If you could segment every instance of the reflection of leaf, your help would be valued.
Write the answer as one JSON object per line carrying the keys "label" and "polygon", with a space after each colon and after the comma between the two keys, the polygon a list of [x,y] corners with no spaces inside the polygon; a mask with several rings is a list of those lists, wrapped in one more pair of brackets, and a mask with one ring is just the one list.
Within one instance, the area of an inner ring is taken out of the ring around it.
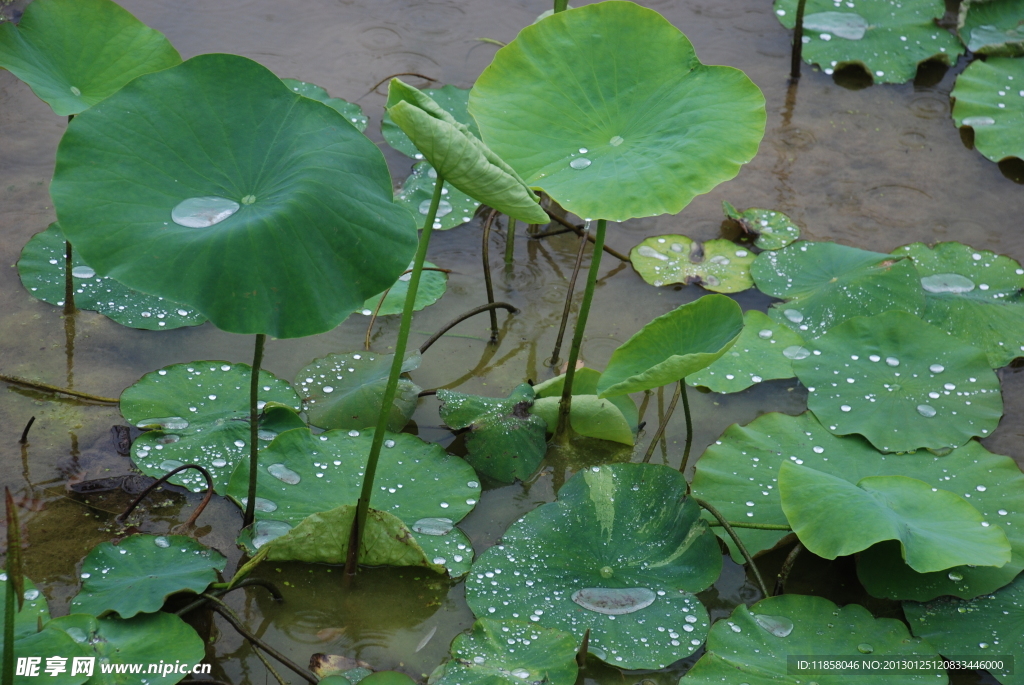
{"label": "reflection of leaf", "polygon": [[951,97],[955,100],[952,115],[957,127],[972,127],[974,145],[983,156],[997,163],[1008,158],[1024,159],[1024,98],[1019,96],[1020,85],[1024,80],[1024,60],[1011,58],[993,57],[986,60],[975,60],[957,78]]}
{"label": "reflection of leaf", "polygon": [[311,83],[286,78],[281,81],[294,92],[327,105],[344,116],[358,131],[363,132],[367,125],[368,119],[359,105],[337,98],[330,97],[326,89]]}
{"label": "reflection of leaf", "polygon": [[700,285],[707,290],[723,293],[739,292],[750,288],[753,284],[749,269],[755,258],[753,254],[729,241],[720,239],[708,241],[702,244],[683,235],[666,235],[647,238],[630,251],[630,260],[636,270],[646,282],[656,286],[669,285],[678,283]]}
{"label": "reflection of leaf", "polygon": [[751,208],[741,212],[727,202],[723,202],[723,210],[727,217],[739,223],[745,232],[756,237],[755,245],[762,250],[776,250],[790,244],[799,238],[800,230],[790,218],[783,213],[767,209]]}

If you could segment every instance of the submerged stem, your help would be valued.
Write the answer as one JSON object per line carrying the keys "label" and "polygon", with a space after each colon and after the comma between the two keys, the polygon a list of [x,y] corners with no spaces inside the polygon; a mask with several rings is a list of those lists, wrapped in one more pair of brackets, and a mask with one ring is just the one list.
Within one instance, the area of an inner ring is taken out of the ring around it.
{"label": "submerged stem", "polygon": [[71,243],[66,240],[65,245],[65,289],[64,314],[69,315],[74,314],[77,310],[74,295],[74,284],[72,271],[73,269],[73,251]]}
{"label": "submerged stem", "polygon": [[790,78],[795,81],[800,78],[802,56],[803,32],[803,23],[806,0],[798,0],[796,17],[793,36],[791,63],[791,71]]}
{"label": "submerged stem", "polygon": [[[483,225],[482,248],[482,256],[487,302],[490,306],[495,303],[489,258],[489,246],[490,230],[493,223],[498,214],[497,210],[492,209],[489,213]],[[493,308],[489,310],[489,315],[491,326],[491,334],[489,342],[493,344],[497,343],[498,337],[498,327],[496,311]]]}
{"label": "submerged stem", "polygon": [[519,311],[513,305],[503,302],[497,302],[480,306],[472,309],[462,314],[443,326],[420,346],[419,351],[422,354],[439,339],[452,328],[463,321],[485,311],[489,311],[493,312],[499,309],[504,309],[513,314]]}
{"label": "submerged stem", "polygon": [[254,523],[257,484],[258,448],[258,407],[259,373],[261,365],[266,338],[266,334],[257,334],[255,344],[254,355],[251,374],[250,391],[250,454],[248,496],[243,522],[243,528]]}
{"label": "submerged stem", "polygon": [[517,222],[516,218],[508,217],[508,227],[506,233],[506,239],[505,254],[504,258],[506,266],[510,266],[513,262],[514,249],[515,231]]}
{"label": "submerged stem", "polygon": [[697,497],[692,497],[695,503],[706,510],[713,515],[726,530],[746,560],[752,571],[765,598],[771,596],[757,566],[741,540],[735,532],[730,524],[717,509],[707,502]]}
{"label": "submerged stem", "polygon": [[567,290],[564,308],[554,348],[549,363],[553,367],[557,367],[559,360],[559,356],[568,319],[570,313],[573,296],[576,283],[588,242],[587,237],[589,234],[589,221],[585,227],[580,240],[580,244],[577,257]]}
{"label": "submerged stem", "polygon": [[403,365],[417,292],[435,218],[441,198],[444,180],[438,173],[430,206],[415,256],[398,334],[394,350],[394,356],[387,384],[383,395],[381,408],[366,465],[346,563],[346,573],[355,575],[358,563],[358,554],[363,538],[376,469]]}

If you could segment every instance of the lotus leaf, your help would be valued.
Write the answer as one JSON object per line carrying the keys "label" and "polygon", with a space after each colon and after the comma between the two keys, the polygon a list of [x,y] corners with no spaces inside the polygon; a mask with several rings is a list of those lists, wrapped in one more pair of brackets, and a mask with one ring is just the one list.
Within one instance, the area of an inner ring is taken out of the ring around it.
{"label": "lotus leaf", "polygon": [[723,202],[723,210],[728,218],[739,223],[745,232],[756,237],[755,246],[763,250],[773,250],[780,249],[796,241],[800,235],[799,227],[786,215],[777,211],[765,209],[751,208],[741,212],[728,202]]}
{"label": "lotus leaf", "polygon": [[[859,579],[875,597],[926,600],[945,594],[971,597],[994,590],[1010,582],[1024,567],[1024,475],[1011,458],[990,453],[974,440],[942,457],[923,452],[911,455],[883,455],[860,437],[837,438],[817,422],[809,412],[796,417],[775,413],[765,414],[746,426],[731,426],[698,460],[692,484],[694,494],[713,503],[728,520],[787,525],[776,483],[781,462],[791,461],[856,484],[868,476],[906,476],[961,496],[977,508],[988,522],[1002,529],[1013,547],[1012,561],[1001,568],[964,565],[948,571],[920,574],[905,565],[899,543],[880,543],[858,557]],[[786,535],[785,531],[735,529],[751,553],[772,548]],[[723,531],[721,537],[729,544],[734,560],[743,564],[743,557]]]}
{"label": "lotus leaf", "polygon": [[0,26],[0,65],[28,84],[36,95],[50,106],[58,116],[76,115],[111,95],[138,76],[178,65],[181,61],[179,54],[161,33],[146,26],[117,4],[108,0],[36,0],[28,4],[18,24],[5,23]]}
{"label": "lotus leaf", "polygon": [[999,162],[1008,158],[1024,159],[1024,96],[1020,95],[1021,85],[1024,80],[1024,60],[1010,58],[994,57],[984,61],[978,60],[973,62],[958,76],[951,97],[955,100],[952,115],[957,127],[972,127],[974,144],[982,155],[992,161]]}
{"label": "lotus leaf", "polygon": [[415,685],[416,681],[413,680],[408,676],[402,673],[394,671],[379,671],[365,677],[362,682],[366,685]]}
{"label": "lotus leaf", "polygon": [[[378,316],[401,314],[403,310],[411,274],[412,265],[410,264],[408,273],[401,275],[389,289],[371,297],[366,300],[361,314],[370,315],[376,312]],[[433,304],[443,296],[447,288],[447,274],[443,271],[437,270],[436,265],[425,261],[424,266],[431,270],[422,271],[414,305],[414,311],[419,311]]]}
{"label": "lotus leaf", "polygon": [[[211,473],[217,493],[223,493],[235,463],[249,454],[248,442],[250,438],[249,411],[251,369],[249,365],[218,361],[201,361],[169,366],[147,374],[121,394],[120,409],[123,416],[133,426],[155,428],[137,438],[132,447],[133,460],[144,473],[158,478],[184,463],[198,463]],[[300,400],[288,383],[265,371],[260,371],[260,402],[264,402],[260,439],[269,442],[280,430],[304,425],[289,409],[299,411]],[[169,481],[198,492],[206,487],[204,477],[193,469],[171,476]]]}
{"label": "lotus leaf", "polygon": [[756,154],[766,121],[764,98],[759,89],[738,69],[700,64],[689,40],[658,13],[629,2],[609,1],[561,12],[522,30],[513,42],[502,48],[477,80],[470,95],[469,110],[479,124],[483,139],[533,186],[540,187],[564,208],[580,216],[622,221],[630,218],[680,212],[693,198],[730,179]]}
{"label": "lotus leaf", "polygon": [[311,83],[286,78],[281,81],[294,92],[327,105],[344,116],[358,131],[363,132],[367,127],[368,119],[359,105],[337,98],[330,97],[326,89]]}
{"label": "lotus leaf", "polygon": [[[429,212],[437,174],[435,169],[424,161],[415,165],[411,174],[395,194],[395,202],[405,207],[417,217],[425,217]],[[481,203],[449,184],[445,183],[432,227],[435,230],[447,230],[471,221]],[[425,284],[421,281],[421,291]]]}
{"label": "lotus leaf", "polygon": [[342,675],[331,675],[318,681],[318,685],[353,685],[351,681]]}
{"label": "lotus leaf", "polygon": [[455,430],[470,429],[466,440],[467,460],[477,472],[508,484],[517,479],[525,480],[536,471],[546,452],[546,426],[544,420],[529,412],[535,397],[534,389],[527,384],[521,384],[506,399],[481,397],[443,389],[437,391],[437,398],[441,402],[440,415],[447,426]]}
{"label": "lotus leaf", "polygon": [[710,586],[721,573],[722,558],[713,535],[700,518],[700,508],[686,496],[687,484],[679,472],[664,466],[631,463],[590,467],[579,472],[559,491],[559,499],[531,511],[506,531],[500,544],[490,548],[476,561],[466,583],[466,598],[475,615],[481,618],[531,620],[539,625],[573,633],[578,642],[589,629],[589,652],[606,662],[623,669],[657,669],[695,652],[700,647],[709,624],[706,611],[693,594]]}
{"label": "lotus leaf", "polygon": [[[50,618],[46,599],[29,578],[25,577],[23,581],[24,588],[23,595],[23,603],[20,611],[15,613],[14,638],[17,640],[36,632],[40,621],[44,623]],[[0,612],[5,611],[6,603],[6,594],[7,574],[0,572]]]}
{"label": "lotus leaf", "polygon": [[944,242],[930,249],[920,242],[895,249],[894,254],[911,256],[921,277],[925,300],[923,319],[968,343],[984,350],[993,369],[1004,366],[1015,358],[1024,354],[1024,270],[1014,259],[985,250],[976,250],[960,243]]}
{"label": "lotus leaf", "polygon": [[[962,45],[947,31],[937,26],[934,20],[943,16],[945,9],[944,0],[924,0],[916,2],[900,2],[896,0],[857,0],[840,6],[829,0],[807,0],[803,25],[803,56],[806,62],[820,65],[827,75],[850,64],[861,65],[876,83],[902,83],[914,78],[919,64],[933,60],[949,66],[963,51]],[[775,0],[774,7],[780,22],[788,29],[794,28],[798,0]]]}
{"label": "lotus leaf", "polygon": [[[88,647],[77,642],[65,632],[47,625],[37,632],[37,626],[33,624],[31,632],[24,636],[15,640],[14,649],[17,658],[38,657],[38,672],[34,675],[16,674],[13,681],[14,685],[33,685],[45,677],[45,682],[55,685],[79,685],[89,680],[89,676],[84,673],[71,674],[73,668],[67,667],[63,673],[50,673],[46,672],[47,659],[57,655],[67,658],[67,665],[73,664],[74,657],[86,657],[90,655]],[[0,644],[0,658],[3,654],[3,646]]]}
{"label": "lotus leaf", "polygon": [[[84,614],[72,614],[52,620],[47,626],[60,629],[72,637],[89,655],[95,657],[98,665],[177,663],[199,664],[205,656],[203,640],[191,627],[174,614],[160,612],[153,614],[143,614],[130,619],[98,618]],[[122,673],[103,673],[97,664],[89,685],[173,685],[185,677],[186,673],[145,673],[137,675]]]}
{"label": "lotus leaf", "polygon": [[781,326],[759,311],[751,310],[744,313],[744,325],[741,333],[735,344],[722,356],[709,366],[687,377],[686,382],[691,385],[707,387],[715,392],[726,393],[738,392],[767,380],[790,378],[794,376],[792,359],[807,353],[802,338],[786,326]]}
{"label": "lotus leaf", "polygon": [[[578,368],[574,376],[573,389],[574,397],[578,395],[598,395],[597,389],[601,376],[601,372],[585,367]],[[635,433],[638,429],[639,416],[635,402],[627,395],[618,395],[607,398],[619,410],[623,419],[631,432]],[[560,398],[564,388],[565,373],[535,385],[534,390],[538,398]]]}
{"label": "lotus leaf", "polygon": [[[990,653],[994,659],[999,655],[1012,655],[1018,665],[1024,657],[1024,574],[1011,584],[991,594],[967,601],[951,598],[940,598],[926,604],[905,601],[903,607],[913,633],[931,643],[944,655],[973,655],[980,660],[985,660]],[[1024,673],[1007,668],[1003,670],[990,670],[1002,685],[1024,685]]]}
{"label": "lotus leaf", "polygon": [[600,378],[597,389],[600,396],[605,397],[652,389],[680,380],[711,365],[728,351],[742,332],[743,320],[741,309],[737,303],[724,295],[709,295],[684,305],[654,319],[613,352],[606,369]]}
{"label": "lotus leaf", "polygon": [[575,660],[577,649],[576,639],[571,634],[521,621],[496,621],[483,618],[475,622],[470,633],[457,635],[451,647],[452,659],[437,669],[429,681],[434,685],[518,685],[524,682],[545,682],[551,685],[574,685],[578,674],[578,667]]}
{"label": "lotus leaf", "polygon": [[992,0],[978,1],[966,0],[960,4],[959,36],[970,51],[976,54],[1010,57],[1016,57],[1024,54],[1024,4],[1019,0]]}
{"label": "lotus leaf", "polygon": [[[127,288],[111,278],[98,276],[95,271],[83,261],[77,252],[73,252],[72,273],[75,285],[75,306],[80,309],[96,311],[124,326],[150,330],[164,330],[201,324],[207,319],[192,308]],[[17,266],[23,284],[33,297],[53,305],[63,306],[65,296],[66,262],[65,258],[66,242],[56,221],[47,230],[37,234],[25,245]]]}
{"label": "lotus leaf", "polygon": [[[570,409],[570,424],[573,430],[581,436],[611,441],[630,446],[634,444],[638,423],[638,413],[635,402],[625,394],[603,399],[597,396],[597,387],[601,374],[595,370],[583,367],[577,370],[574,377],[572,405]],[[549,433],[553,433],[557,425],[558,410],[566,376],[563,374],[533,387],[537,397],[530,409],[531,413],[543,418]]]}
{"label": "lotus leaf", "polygon": [[798,378],[808,387],[808,408],[836,435],[862,434],[882,452],[905,452],[921,448],[942,449],[961,446],[974,436],[985,436],[995,429],[1002,414],[1002,401],[998,379],[990,368],[984,352],[953,337],[907,313],[893,311],[878,316],[851,318],[812,342],[812,354],[792,364]]}
{"label": "lotus leaf", "polygon": [[630,260],[636,270],[646,282],[656,286],[669,285],[679,283],[700,285],[708,290],[721,293],[733,293],[749,289],[753,284],[749,269],[756,256],[728,240],[718,239],[700,243],[682,235],[664,235],[647,238],[630,251]]}
{"label": "lotus leaf", "polygon": [[787,301],[772,306],[768,314],[775,320],[796,330],[806,339],[816,338],[834,326],[854,316],[867,316],[897,309],[919,315],[923,308],[923,297],[917,272],[912,261],[837,244],[800,241],[780,250],[760,253],[750,270],[758,289],[767,294]]}
{"label": "lotus leaf", "polygon": [[[375,426],[380,412],[385,389],[394,355],[382,355],[369,352],[337,353],[314,360],[296,374],[295,385],[301,394],[303,406],[312,425],[327,429],[358,429]],[[388,425],[389,430],[400,431],[407,423],[416,407],[420,388],[406,378],[400,378]],[[406,358],[402,368],[404,373],[419,367],[420,356],[416,353]]]}
{"label": "lotus leaf", "polygon": [[387,110],[392,119],[409,137],[431,165],[447,182],[467,195],[511,217],[530,223],[547,223],[548,217],[539,204],[539,199],[514,170],[478,139],[469,127],[459,122],[427,95],[394,78],[389,88]]}
{"label": "lotus leaf", "polygon": [[938,660],[938,654],[928,642],[911,637],[902,621],[888,618],[874,618],[868,610],[856,604],[840,607],[821,597],[788,594],[761,600],[748,609],[745,605],[738,606],[729,619],[717,620],[709,635],[706,653],[680,681],[680,685],[720,684],[724,682],[775,683],[786,685],[813,682],[823,685],[844,685],[854,680],[865,685],[948,684],[949,680],[944,669],[918,673],[854,670],[814,674],[788,672],[788,655],[813,655],[837,659],[860,660],[867,654],[883,655],[891,659]]}
{"label": "lotus leaf", "polygon": [[167,536],[134,535],[120,541],[117,545],[107,542],[102,543],[91,550],[82,565],[82,589],[71,603],[71,611],[99,616],[109,611],[115,612],[122,618],[130,618],[140,613],[151,613],[159,611],[168,596],[183,591],[200,593],[217,580],[217,573],[223,570],[227,559],[218,552],[202,545],[190,537],[182,535]]}
{"label": "lotus leaf", "polygon": [[[440,447],[408,434],[389,434],[384,444],[374,481],[375,489],[370,505],[375,509],[396,517],[411,531],[414,542],[423,549],[431,563],[448,568],[453,577],[465,574],[472,560],[473,550],[469,540],[455,525],[473,509],[480,496],[480,485],[473,470],[464,460],[448,454]],[[372,431],[330,431],[314,436],[307,428],[283,432],[261,454],[257,486],[256,537],[268,541],[294,527],[312,515],[349,505],[354,506],[359,496],[366,459],[372,439]],[[248,462],[241,462],[232,476],[226,494],[241,503],[248,492]],[[333,534],[347,547],[348,529],[337,528]]]}
{"label": "lotus leaf", "polygon": [[107,100],[74,118],[60,143],[51,194],[63,232],[91,267],[127,286],[196,307],[222,330],[239,333],[261,333],[284,339],[329,331],[371,296],[392,284],[408,265],[416,246],[415,223],[407,211],[394,205],[391,181],[382,153],[338,112],[293,92],[268,70],[247,58],[212,53],[195,57],[173,68],[139,77]]}
{"label": "lotus leaf", "polygon": [[[1004,532],[984,521],[982,514],[963,498],[949,491],[934,489],[926,482],[904,476],[868,476],[853,484],[841,477],[832,475],[784,460],[779,467],[778,485],[783,510],[796,535],[808,550],[827,559],[853,554],[885,540],[897,540],[901,544],[907,565],[919,573],[935,572],[966,564],[1001,567],[1011,560],[1011,548]],[[853,527],[847,523],[851,520],[857,521]]]}
{"label": "lotus leaf", "polygon": [[[446,112],[457,122],[465,126],[468,132],[476,138],[480,137],[476,121],[468,114],[468,105],[470,90],[461,88],[451,85],[446,85],[440,88],[425,89],[420,92],[434,101],[438,107]],[[381,132],[385,140],[394,149],[410,157],[420,160],[424,158],[422,154],[408,136],[392,119],[389,113],[385,112],[381,124]]]}

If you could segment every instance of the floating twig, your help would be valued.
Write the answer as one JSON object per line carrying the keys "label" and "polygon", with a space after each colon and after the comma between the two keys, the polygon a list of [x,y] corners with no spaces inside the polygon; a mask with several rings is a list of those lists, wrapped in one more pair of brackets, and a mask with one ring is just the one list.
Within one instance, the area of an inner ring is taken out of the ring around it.
{"label": "floating twig", "polygon": [[491,44],[496,45],[500,47],[505,47],[507,44],[498,40],[485,37],[482,37],[474,39],[479,42]]}
{"label": "floating twig", "polygon": [[33,389],[56,394],[62,394],[103,404],[119,404],[119,399],[100,396],[77,391],[19,377],[5,374],[0,374],[0,381]]}

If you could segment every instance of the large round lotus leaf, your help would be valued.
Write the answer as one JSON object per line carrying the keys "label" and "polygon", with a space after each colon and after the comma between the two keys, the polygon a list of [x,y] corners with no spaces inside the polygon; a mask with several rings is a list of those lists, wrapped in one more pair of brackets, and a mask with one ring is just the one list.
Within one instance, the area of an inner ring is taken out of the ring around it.
{"label": "large round lotus leaf", "polygon": [[[81,669],[72,676],[75,658],[89,657],[90,652],[87,646],[80,644],[65,632],[47,625],[42,630],[37,632],[38,628],[33,622],[31,632],[14,641],[14,651],[17,659],[37,657],[37,672],[33,675],[15,671],[14,685],[32,685],[41,681],[58,685],[80,685],[91,678]],[[47,659],[58,655],[66,658],[65,669],[62,673],[46,672]],[[0,657],[3,657],[3,646],[0,644]]]}
{"label": "large round lotus leaf", "polygon": [[[75,285],[75,306],[80,309],[96,311],[124,326],[149,330],[164,330],[201,324],[207,320],[194,309],[131,289],[110,278],[98,276],[95,271],[83,261],[77,251],[73,251],[72,274]],[[63,306],[65,297],[66,262],[65,258],[66,242],[58,224],[53,222],[46,231],[36,234],[24,247],[17,265],[22,283],[34,298],[54,305]]]}
{"label": "large round lotus leaf", "polygon": [[209,585],[217,580],[217,573],[223,570],[227,559],[218,552],[210,549],[187,536],[168,536],[134,535],[120,541],[117,545],[107,542],[99,544],[90,551],[82,565],[82,589],[71,603],[71,612],[99,615],[109,611],[115,612],[122,618],[130,618],[139,613],[152,613],[160,610],[168,596],[181,591],[203,592]]}
{"label": "large round lotus leaf", "polygon": [[903,607],[912,632],[932,644],[945,656],[956,655],[971,656],[979,661],[998,660],[1004,655],[1013,655],[1017,670],[1008,668],[1005,660],[1003,669],[987,669],[1004,685],[1024,685],[1024,673],[1018,668],[1024,657],[1024,575],[1020,575],[1014,582],[992,594],[966,601],[950,598],[941,598],[926,604],[905,601]]}
{"label": "large round lotus leaf", "polygon": [[501,542],[484,553],[473,566],[465,587],[468,604],[478,618],[531,620],[540,625],[573,633],[579,641],[589,629],[589,652],[612,665],[626,669],[659,669],[698,650],[709,624],[706,610],[693,594],[709,587],[721,573],[722,558],[714,537],[700,518],[700,508],[686,497],[686,483],[681,474],[667,467],[643,464],[620,464],[590,467],[579,472],[560,490],[558,500],[533,510],[506,531]]}
{"label": "large round lotus leaf", "polygon": [[[196,463],[205,467],[211,474],[218,494],[223,492],[236,462],[248,456],[250,435],[249,414],[251,366],[220,361],[202,361],[169,366],[145,375],[121,394],[120,409],[122,414],[132,426],[156,428],[143,434],[132,445],[133,462],[145,473],[158,478],[184,463]],[[259,401],[264,411],[261,421],[260,439],[269,442],[278,431],[303,425],[301,420],[283,407],[265,407],[266,402],[280,403],[298,412],[300,400],[288,383],[261,369],[260,376]],[[196,470],[186,470],[170,478],[171,482],[199,492],[207,486],[203,476]]]}
{"label": "large round lotus leaf", "polygon": [[[464,460],[448,454],[440,447],[408,434],[388,434],[377,467],[370,507],[398,517],[412,532],[414,538],[433,563],[448,568],[453,577],[464,574],[472,561],[472,548],[464,534],[454,526],[472,510],[480,497],[480,485],[473,470]],[[311,515],[356,503],[360,494],[363,472],[372,440],[372,431],[330,431],[314,436],[307,428],[282,433],[261,454],[257,481],[256,536],[266,542],[294,527]],[[236,469],[227,490],[229,496],[243,504],[248,491],[248,462],[243,462]]]}
{"label": "large round lotus leaf", "polygon": [[1019,263],[1008,257],[954,242],[944,242],[930,249],[921,242],[895,249],[894,254],[911,256],[921,277],[925,300],[923,319],[968,343],[984,350],[993,369],[1004,366],[1024,352],[1024,271]]}
{"label": "large round lotus leaf", "polygon": [[898,310],[918,314],[923,310],[923,297],[917,272],[912,261],[837,244],[800,241],[778,251],[762,252],[750,269],[757,287],[766,294],[787,301],[773,306],[768,312],[772,318],[798,331],[807,339],[818,337],[832,327],[854,316],[869,316],[891,310]]}
{"label": "large round lotus leaf", "polygon": [[627,2],[609,1],[559,13],[524,29],[512,43],[501,49],[476,82],[470,96],[470,112],[477,119],[484,140],[534,187],[540,187],[563,207],[579,216],[622,221],[630,218],[680,212],[693,198],[732,178],[756,153],[765,128],[765,101],[759,89],[738,69],[700,64],[689,40],[657,12]]}
{"label": "large round lotus leaf", "polygon": [[544,419],[529,413],[535,397],[534,389],[529,384],[521,384],[506,398],[488,398],[442,389],[436,391],[440,405],[440,416],[447,426],[455,430],[470,429],[466,440],[467,460],[477,472],[505,483],[510,483],[517,479],[525,480],[534,473],[546,454],[546,425]]}
{"label": "large round lotus leaf", "polygon": [[[918,0],[914,2],[901,2],[897,0],[857,0],[836,5],[832,0],[808,0],[805,9],[803,28],[803,57],[806,62],[820,65],[827,75],[850,64],[861,65],[876,83],[902,83],[915,77],[918,65],[933,59],[949,66],[965,50],[947,30],[936,26],[934,19],[942,17],[945,11],[944,0]],[[780,22],[788,29],[794,28],[798,0],[775,0],[774,7]]]}
{"label": "large round lotus leaf", "polygon": [[407,267],[416,246],[415,224],[407,211],[393,204],[391,180],[381,152],[334,110],[294,93],[269,71],[253,61],[233,55],[201,55],[173,68],[138,78],[102,103],[74,118],[60,143],[51,194],[64,233],[93,269],[133,288],[195,306],[221,329],[239,333],[263,333],[284,339],[329,331],[370,296],[391,285]]}
{"label": "large round lotus leaf", "polygon": [[78,114],[114,93],[138,76],[178,65],[181,61],[179,54],[161,33],[146,26],[117,4],[108,0],[36,0],[27,6],[19,24],[5,23],[0,26],[0,68],[5,68],[30,86],[35,94],[61,116]]}
{"label": "large round lotus leaf", "polygon": [[808,406],[821,422],[837,435],[861,434],[882,452],[904,452],[921,448],[942,449],[961,446],[973,436],[985,436],[995,429],[1003,412],[999,381],[990,368],[984,352],[953,337],[907,313],[894,311],[871,317],[858,317],[848,320],[812,342],[812,354],[792,363],[798,378],[809,389]]}
{"label": "large round lotus leaf", "polygon": [[[336,353],[314,360],[297,374],[295,381],[311,424],[326,429],[359,429],[375,426],[381,409],[384,394],[394,356],[363,352],[359,353]],[[420,388],[406,378],[400,378],[388,422],[388,430],[399,431],[407,424],[416,407]],[[416,354],[407,357],[402,368],[403,373],[419,367],[420,356]]]}
{"label": "large round lotus leaf", "polygon": [[1024,60],[994,57],[984,61],[980,60],[974,61],[958,76],[951,97],[955,100],[952,115],[957,127],[971,127],[974,132],[974,146],[987,158],[996,162],[1009,158],[1024,159],[1024,96],[1020,95],[1024,81]]}
{"label": "large round lotus leaf", "polygon": [[[407,209],[423,222],[428,214],[437,177],[437,171],[424,161],[415,165],[411,174],[395,193],[395,202]],[[480,205],[478,201],[460,191],[449,183],[445,183],[432,227],[435,230],[447,230],[461,225],[471,220]],[[421,290],[424,285],[421,281]]]}
{"label": "large round lotus leaf", "polygon": [[[1012,545],[1013,559],[1002,568],[965,565],[946,571],[924,574],[916,573],[904,563],[899,543],[881,543],[860,554],[858,563],[860,580],[874,596],[924,600],[947,594],[969,597],[992,591],[1006,584],[1024,568],[1024,475],[1011,458],[990,453],[974,440],[942,457],[922,451],[912,455],[881,455],[860,437],[835,437],[808,412],[796,417],[775,413],[766,414],[744,427],[733,425],[708,449],[697,463],[692,485],[695,496],[713,502],[727,520],[789,525],[781,506],[777,482],[781,462],[791,461],[856,484],[868,476],[907,476],[963,497],[981,512],[987,522],[1002,529]],[[738,534],[751,553],[771,549],[787,532],[736,528]],[[729,545],[734,559],[743,564],[743,558],[724,531],[721,536]]]}
{"label": "large round lotus leaf", "polygon": [[857,604],[850,604],[841,608],[825,598],[790,594],[764,599],[748,609],[745,605],[738,606],[729,619],[717,620],[708,637],[707,651],[680,681],[680,685],[739,683],[794,685],[812,682],[822,685],[846,685],[852,682],[875,685],[947,684],[949,680],[944,668],[915,673],[888,670],[855,669],[793,673],[788,672],[790,655],[807,655],[809,659],[862,660],[871,658],[937,660],[939,656],[928,642],[912,638],[903,622],[888,618],[875,619],[868,610]]}
{"label": "large round lotus leaf", "polygon": [[429,681],[434,685],[520,685],[524,682],[545,682],[551,685],[574,685],[579,671],[575,659],[578,648],[577,641],[571,634],[522,621],[496,621],[483,618],[474,623],[471,633],[457,635],[451,647],[451,660],[439,667]]}
{"label": "large round lotus leaf", "polygon": [[426,160],[446,181],[464,193],[511,217],[530,223],[544,223],[548,221],[547,215],[538,203],[539,199],[518,174],[480,140],[468,126],[459,122],[428,95],[394,78],[390,84],[387,111],[393,122],[400,126]]}
{"label": "large round lotus leaf", "polygon": [[780,249],[796,241],[800,235],[800,229],[789,217],[778,211],[756,208],[751,208],[741,212],[728,202],[723,202],[723,210],[728,218],[739,223],[746,233],[757,238],[754,244],[761,250],[773,250]]}
{"label": "large round lotus leaf", "polygon": [[[370,315],[375,312],[380,316],[399,314],[403,312],[413,265],[409,265],[409,273],[402,274],[389,289],[367,299],[361,312],[365,315]],[[433,304],[443,296],[447,288],[447,273],[439,270],[426,270],[421,271],[421,277],[414,305],[414,311],[418,311]],[[433,269],[437,269],[436,265],[425,261],[423,266]]]}
{"label": "large round lotus leaf", "polygon": [[363,132],[367,127],[368,119],[359,105],[351,103],[339,98],[332,98],[325,89],[314,84],[294,79],[285,78],[281,81],[294,92],[327,105],[344,116],[358,131]]}
{"label": "large round lotus leaf", "polygon": [[682,379],[710,365],[722,356],[735,342],[742,331],[743,321],[741,309],[735,301],[723,295],[709,295],[687,304],[654,319],[613,352],[606,369],[598,381],[597,392],[603,397],[653,389]]}
{"label": "large round lotus leaf", "polygon": [[1021,56],[1024,52],[1024,2],[1020,0],[983,0],[975,2],[964,0],[960,6],[960,22],[959,35],[970,51],[976,54],[1011,57]]}
{"label": "large round lotus leaf", "polygon": [[[23,598],[23,603],[20,611],[15,614],[14,634],[15,640],[37,632],[39,621],[46,622],[50,617],[46,599],[28,577],[24,577],[23,582],[24,587]],[[0,612],[5,611],[6,603],[6,593],[7,573],[0,573]]]}
{"label": "large round lotus leaf", "polygon": [[680,283],[687,285],[696,284],[714,292],[727,293],[741,292],[754,285],[749,270],[756,256],[728,240],[718,239],[700,243],[682,235],[664,235],[647,238],[630,251],[630,260],[635,269],[646,282],[658,286]]}
{"label": "large round lotus leaf", "polygon": [[[193,665],[203,661],[205,654],[203,640],[192,627],[173,614],[161,612],[153,614],[143,614],[130,619],[98,618],[84,614],[72,614],[52,620],[47,626],[64,631],[96,658],[95,670],[88,682],[92,685],[173,685],[185,677],[186,673],[118,673],[115,669],[122,664],[145,664],[144,669],[148,669],[148,664],[168,663],[173,664],[177,662]],[[113,673],[105,673],[101,666],[111,665]]]}
{"label": "large round lotus leaf", "polygon": [[[573,397],[570,412],[570,424],[574,431],[582,436],[612,441],[632,446],[635,441],[635,435],[638,430],[639,416],[635,401],[626,394],[605,398],[597,398],[597,388],[602,373],[592,369],[584,367],[576,370],[573,383]],[[564,389],[565,373],[533,386],[537,398],[529,411],[545,420],[548,433],[553,433],[557,426],[558,407]]]}
{"label": "large round lotus leaf", "polygon": [[790,378],[794,376],[791,360],[808,352],[803,346],[803,339],[787,327],[777,324],[761,311],[752,310],[745,312],[743,329],[736,343],[723,355],[709,366],[687,377],[686,382],[693,386],[704,386],[715,392],[724,393],[737,392],[767,380]]}
{"label": "large round lotus leaf", "polygon": [[[465,126],[472,135],[479,138],[479,132],[476,122],[468,113],[469,89],[464,89],[451,85],[446,85],[440,88],[425,89],[420,92],[431,98],[439,107],[450,115],[457,122]],[[389,114],[385,112],[381,124],[381,132],[385,140],[394,149],[410,157],[420,160],[424,158],[422,154],[402,129],[394,122]],[[436,178],[436,173],[432,176]]]}
{"label": "large round lotus leaf", "polygon": [[[926,482],[904,476],[868,476],[854,484],[844,479],[784,460],[779,469],[778,481],[782,507],[789,523],[800,540],[810,552],[827,559],[854,554],[884,540],[897,540],[903,548],[903,554],[908,566],[921,573],[935,572],[966,564],[1001,567],[1011,560],[1011,548],[1004,532],[985,521],[981,513],[965,500],[952,492],[933,488]],[[834,514],[841,510],[845,516],[837,518]]]}

